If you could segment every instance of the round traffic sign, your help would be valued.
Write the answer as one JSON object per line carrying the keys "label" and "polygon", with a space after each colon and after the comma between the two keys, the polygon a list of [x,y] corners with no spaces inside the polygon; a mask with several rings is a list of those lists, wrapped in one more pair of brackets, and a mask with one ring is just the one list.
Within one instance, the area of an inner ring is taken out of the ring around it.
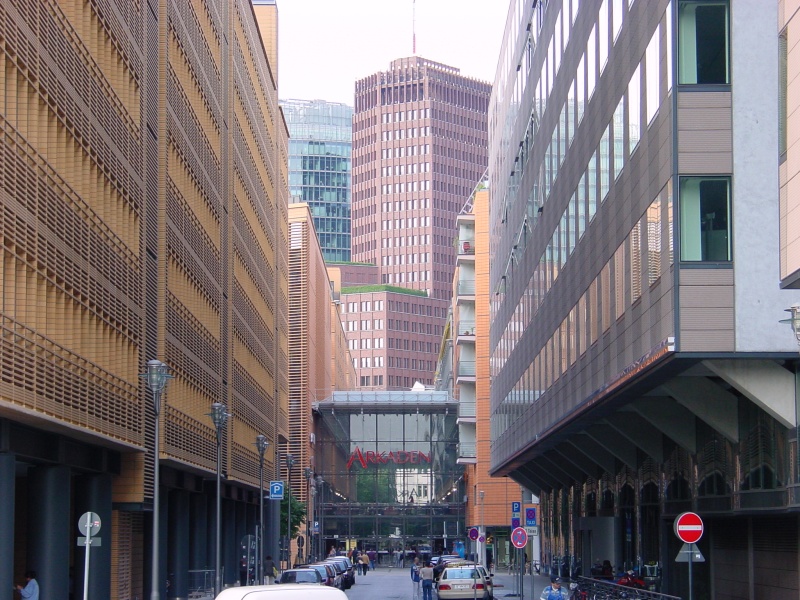
{"label": "round traffic sign", "polygon": [[86,512],[79,518],[78,525],[79,530],[83,536],[90,537],[96,536],[101,527],[101,519],[96,513],[90,512]]}
{"label": "round traffic sign", "polygon": [[472,527],[469,531],[469,538],[474,541],[478,539],[479,535],[479,531],[477,527]]}
{"label": "round traffic sign", "polygon": [[697,513],[690,512],[686,512],[679,515],[674,522],[674,531],[677,537],[683,542],[689,544],[695,543],[702,537],[704,529],[703,521]]}
{"label": "round traffic sign", "polygon": [[520,549],[526,546],[528,541],[528,537],[527,533],[523,527],[517,527],[512,531],[511,535],[511,539],[512,543],[516,548]]}

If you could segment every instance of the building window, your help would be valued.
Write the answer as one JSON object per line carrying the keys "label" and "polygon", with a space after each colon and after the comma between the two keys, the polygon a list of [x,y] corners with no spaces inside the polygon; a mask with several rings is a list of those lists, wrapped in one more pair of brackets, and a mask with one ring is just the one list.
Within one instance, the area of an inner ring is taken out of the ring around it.
{"label": "building window", "polygon": [[730,177],[681,177],[680,182],[681,253],[681,261],[731,261],[730,181]]}
{"label": "building window", "polygon": [[679,37],[679,83],[684,84],[729,84],[729,1],[680,1],[678,9]]}

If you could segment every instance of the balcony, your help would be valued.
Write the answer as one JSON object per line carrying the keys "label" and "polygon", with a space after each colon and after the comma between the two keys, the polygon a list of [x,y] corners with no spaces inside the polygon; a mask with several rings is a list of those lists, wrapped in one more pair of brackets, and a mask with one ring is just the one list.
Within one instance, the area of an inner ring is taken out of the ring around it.
{"label": "balcony", "polygon": [[477,462],[476,453],[476,442],[460,442],[458,446],[458,453],[457,464],[474,464]]}
{"label": "balcony", "polygon": [[456,335],[456,344],[467,343],[475,343],[475,321],[472,319],[464,319],[457,322],[455,331]]}
{"label": "balcony", "polygon": [[474,297],[475,293],[475,279],[464,279],[458,281],[457,288],[457,296],[470,296]]}
{"label": "balcony", "polygon": [[457,423],[475,423],[476,419],[476,404],[475,400],[459,400]]}
{"label": "balcony", "polygon": [[473,360],[459,360],[457,367],[456,383],[475,382],[476,376],[476,362]]}
{"label": "balcony", "polygon": [[474,239],[459,239],[457,242],[457,258],[459,261],[464,260],[470,262],[474,262],[475,250],[475,244]]}

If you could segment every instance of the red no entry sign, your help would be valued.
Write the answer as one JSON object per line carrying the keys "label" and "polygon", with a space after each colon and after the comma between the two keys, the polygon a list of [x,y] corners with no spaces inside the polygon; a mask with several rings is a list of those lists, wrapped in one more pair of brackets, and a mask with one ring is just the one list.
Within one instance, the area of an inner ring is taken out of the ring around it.
{"label": "red no entry sign", "polygon": [[677,537],[685,543],[690,544],[696,543],[703,536],[704,527],[702,519],[696,513],[690,512],[686,512],[679,515],[674,522],[674,531]]}
{"label": "red no entry sign", "polygon": [[511,539],[512,543],[515,547],[519,549],[525,547],[527,543],[528,539],[528,535],[524,528],[518,527],[512,531],[511,535]]}

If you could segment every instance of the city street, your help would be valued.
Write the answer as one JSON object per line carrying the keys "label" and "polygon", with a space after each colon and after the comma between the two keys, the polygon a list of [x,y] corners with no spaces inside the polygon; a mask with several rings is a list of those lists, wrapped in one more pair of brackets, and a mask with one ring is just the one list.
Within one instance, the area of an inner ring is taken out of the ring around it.
{"label": "city street", "polygon": [[[364,576],[358,576],[355,585],[345,592],[350,600],[412,600],[412,585],[408,569],[386,568],[380,568]],[[504,569],[502,573],[496,573],[494,577],[496,598],[515,597],[514,577],[507,575]],[[546,576],[535,576],[533,583],[530,575],[526,575],[524,583],[524,595],[523,600],[536,600],[544,587],[550,582]],[[535,595],[530,594],[532,584]],[[434,591],[434,600],[436,595]]]}

